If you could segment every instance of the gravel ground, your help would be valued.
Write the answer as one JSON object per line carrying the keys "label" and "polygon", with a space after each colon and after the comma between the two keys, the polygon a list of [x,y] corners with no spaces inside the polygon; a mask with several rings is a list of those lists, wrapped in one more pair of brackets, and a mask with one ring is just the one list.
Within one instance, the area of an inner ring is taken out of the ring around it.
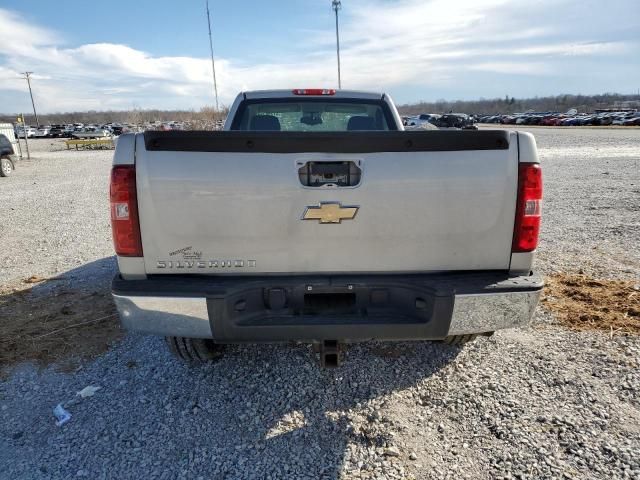
{"label": "gravel ground", "polygon": [[[71,374],[20,364],[0,386],[0,478],[381,478],[640,478],[640,338],[571,332],[555,326],[549,315],[540,310],[537,325],[527,329],[501,332],[460,349],[429,343],[367,344],[351,348],[341,369],[326,371],[318,370],[306,346],[233,346],[219,363],[192,370],[172,360],[159,338],[130,335],[103,355]],[[581,270],[598,277],[639,279],[640,130],[572,129],[532,129],[540,148],[546,183],[543,240],[537,266],[544,272]],[[0,220],[0,275],[6,285],[32,275],[62,274],[71,287],[105,288],[113,271],[105,193],[111,152],[48,152],[59,147],[40,140],[34,161],[22,163],[11,179],[0,179],[0,198],[4,213]],[[74,417],[65,425],[56,428],[51,409],[62,401]],[[94,396],[82,399],[76,392],[89,385],[102,387]]]}
{"label": "gravel ground", "polygon": [[81,151],[67,150],[62,140],[37,139],[28,141],[32,158],[18,163],[11,177],[0,179],[0,201],[2,214],[0,218],[0,243],[4,248],[0,249],[0,277],[3,283],[9,283],[35,275],[46,276],[58,274],[91,261],[114,255],[110,241],[110,230],[108,190],[109,174],[113,154],[112,150]]}
{"label": "gravel ground", "polygon": [[536,138],[543,167],[545,187],[542,234],[537,266],[547,274],[557,270],[572,271],[582,269],[585,273],[602,278],[640,278],[640,129],[625,130],[619,129],[583,129],[537,128],[529,130]]}

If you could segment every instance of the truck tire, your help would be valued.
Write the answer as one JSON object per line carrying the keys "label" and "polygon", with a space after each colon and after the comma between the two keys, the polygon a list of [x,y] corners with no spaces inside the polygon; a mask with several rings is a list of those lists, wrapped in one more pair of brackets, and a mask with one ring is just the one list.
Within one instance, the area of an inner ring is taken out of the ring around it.
{"label": "truck tire", "polygon": [[465,335],[454,335],[446,337],[442,342],[449,345],[463,345],[474,340],[479,334],[467,334]]}
{"label": "truck tire", "polygon": [[0,176],[4,177],[8,177],[12,173],[13,169],[13,163],[8,158],[2,157],[4,158],[0,158]]}
{"label": "truck tire", "polygon": [[223,354],[223,345],[217,344],[210,339],[206,339],[179,337],[164,337],[172,354],[185,363],[194,364],[202,364],[220,359]]}

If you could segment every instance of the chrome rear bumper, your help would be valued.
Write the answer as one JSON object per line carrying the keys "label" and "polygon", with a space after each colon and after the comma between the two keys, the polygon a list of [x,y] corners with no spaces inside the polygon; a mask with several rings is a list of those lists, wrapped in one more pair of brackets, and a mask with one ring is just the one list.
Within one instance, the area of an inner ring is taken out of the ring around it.
{"label": "chrome rear bumper", "polygon": [[522,326],[528,324],[532,318],[540,296],[540,291],[480,294],[474,295],[455,295],[454,306],[451,323],[449,327],[448,335],[453,335],[481,333]]}
{"label": "chrome rear bumper", "polygon": [[[440,339],[450,335],[481,333],[525,325],[532,319],[544,283],[538,275],[508,277],[505,273],[484,273],[420,275],[405,276],[373,275],[354,277],[333,277],[189,278],[168,277],[129,281],[116,277],[113,286],[113,296],[124,328],[157,335],[211,338],[222,343],[276,341],[318,341],[333,339],[342,341],[432,339]],[[329,306],[329,311],[309,312],[304,303],[314,290],[324,296],[347,295],[354,305],[339,313]],[[274,307],[270,292],[275,290],[285,298]]]}
{"label": "chrome rear bumper", "polygon": [[122,324],[126,329],[164,336],[176,336],[196,338],[213,338],[205,297],[171,297],[123,296],[114,294],[113,296]]}

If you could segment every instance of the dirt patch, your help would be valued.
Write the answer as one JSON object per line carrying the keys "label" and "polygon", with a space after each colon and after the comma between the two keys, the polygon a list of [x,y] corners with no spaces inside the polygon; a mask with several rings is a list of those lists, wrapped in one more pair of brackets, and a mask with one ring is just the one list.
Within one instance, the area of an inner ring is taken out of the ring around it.
{"label": "dirt patch", "polygon": [[601,330],[614,334],[627,334],[640,335],[640,289],[638,281],[613,280],[596,279],[586,275],[561,273],[547,276],[542,303],[544,307],[552,312],[563,325],[576,330]]}
{"label": "dirt patch", "polygon": [[0,290],[0,370],[5,371],[7,367],[22,361],[33,361],[40,366],[44,366],[55,363],[65,370],[73,369],[82,360],[106,351],[112,342],[121,337],[122,333],[114,304],[109,291],[98,291],[90,292],[73,290],[55,285],[55,279],[37,279],[29,278],[18,288]]}

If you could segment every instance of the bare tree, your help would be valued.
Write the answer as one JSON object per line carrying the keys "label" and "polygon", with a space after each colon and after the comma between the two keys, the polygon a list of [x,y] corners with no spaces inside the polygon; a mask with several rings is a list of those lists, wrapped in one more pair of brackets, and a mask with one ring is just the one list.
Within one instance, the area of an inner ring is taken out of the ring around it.
{"label": "bare tree", "polygon": [[[421,102],[399,106],[399,111],[404,115],[411,115],[421,113],[444,113],[449,111],[476,114],[500,114],[522,112],[529,110],[562,112],[574,107],[582,112],[592,111],[597,108],[614,108],[626,101],[640,109],[640,95],[627,95],[606,93],[599,95],[576,95],[566,94],[555,96],[527,98],[520,99],[507,95],[503,98],[449,101],[442,99],[432,102]],[[135,109],[120,111],[91,111],[58,113],[38,115],[41,124],[91,123],[99,124],[112,123],[124,123],[140,125],[156,122],[176,121],[185,123],[187,128],[209,130],[216,128],[227,116],[229,108],[225,107],[218,111],[212,106],[207,105],[197,110],[181,110]],[[0,122],[15,122],[17,113],[0,115]],[[35,121],[33,115],[25,115],[26,123],[33,125]]]}

